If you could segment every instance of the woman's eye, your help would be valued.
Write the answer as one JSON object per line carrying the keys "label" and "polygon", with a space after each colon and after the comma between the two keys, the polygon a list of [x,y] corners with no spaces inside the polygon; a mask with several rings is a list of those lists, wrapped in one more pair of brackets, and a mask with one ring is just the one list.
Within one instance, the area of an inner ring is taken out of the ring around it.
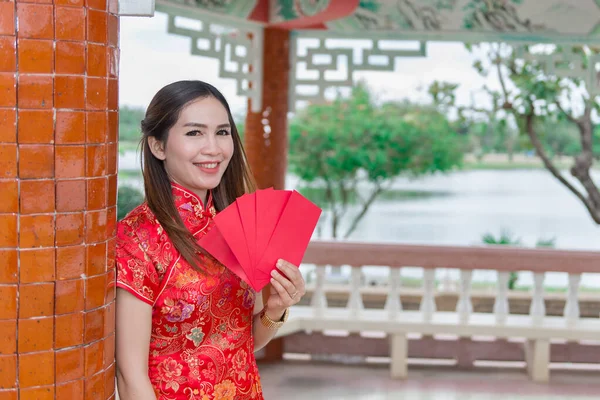
{"label": "woman's eye", "polygon": [[186,136],[197,136],[201,134],[201,132],[197,130],[192,131],[188,132],[187,131]]}
{"label": "woman's eye", "polygon": [[224,135],[228,135],[231,133],[227,130],[224,129],[219,131],[218,130],[217,135],[221,135],[226,136]]}

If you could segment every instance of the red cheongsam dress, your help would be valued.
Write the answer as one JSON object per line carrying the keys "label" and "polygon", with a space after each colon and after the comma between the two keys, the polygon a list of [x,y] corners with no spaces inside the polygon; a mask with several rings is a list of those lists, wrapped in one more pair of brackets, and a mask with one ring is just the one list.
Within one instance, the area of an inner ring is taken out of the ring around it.
{"label": "red cheongsam dress", "polygon": [[[253,350],[252,319],[256,293],[227,268],[206,258],[201,259],[202,272],[196,271],[181,257],[145,202],[127,215],[118,225],[116,254],[117,274],[117,285],[152,306],[152,325],[149,353],[149,376],[158,400],[224,400],[263,399],[258,370]],[[195,193],[173,183],[173,195],[176,206],[186,227],[199,239],[212,227],[215,213],[210,194],[206,209]]]}

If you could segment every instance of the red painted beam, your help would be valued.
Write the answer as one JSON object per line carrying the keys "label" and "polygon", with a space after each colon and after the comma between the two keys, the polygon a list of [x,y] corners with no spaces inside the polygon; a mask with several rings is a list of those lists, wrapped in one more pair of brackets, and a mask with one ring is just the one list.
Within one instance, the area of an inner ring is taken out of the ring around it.
{"label": "red painted beam", "polygon": [[350,15],[358,8],[359,0],[331,0],[328,6],[322,11],[314,15],[306,16],[302,16],[296,19],[275,23],[269,23],[269,0],[259,0],[256,6],[250,15],[248,19],[259,22],[267,23],[269,27],[291,30],[294,29],[325,29],[326,22],[342,18]]}
{"label": "red painted beam", "polygon": [[248,18],[253,21],[264,23],[268,23],[269,19],[269,4],[270,0],[259,0],[257,4]]}

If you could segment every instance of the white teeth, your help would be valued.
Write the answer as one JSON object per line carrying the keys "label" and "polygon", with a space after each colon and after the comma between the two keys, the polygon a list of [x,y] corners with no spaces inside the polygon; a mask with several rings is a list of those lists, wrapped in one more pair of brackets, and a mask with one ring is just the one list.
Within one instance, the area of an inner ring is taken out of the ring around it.
{"label": "white teeth", "polygon": [[206,163],[202,164],[196,164],[202,167],[210,169],[215,168],[217,167],[218,163]]}

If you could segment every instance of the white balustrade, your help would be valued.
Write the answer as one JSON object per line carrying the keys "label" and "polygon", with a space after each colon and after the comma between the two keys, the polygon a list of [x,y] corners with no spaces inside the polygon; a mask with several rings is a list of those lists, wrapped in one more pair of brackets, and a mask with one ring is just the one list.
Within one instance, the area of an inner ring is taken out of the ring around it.
{"label": "white balustrade", "polygon": [[535,322],[539,322],[545,315],[544,290],[543,286],[545,277],[545,273],[534,273],[534,286],[532,295],[532,299],[530,309],[530,315],[534,320]]}
{"label": "white balustrade", "polygon": [[328,305],[325,291],[324,287],[325,283],[326,271],[326,266],[316,266],[315,275],[315,288],[311,300],[311,306],[313,310],[314,315],[318,317],[322,317],[324,315]]}
{"label": "white balustrade", "polygon": [[400,299],[400,290],[399,290],[401,283],[401,269],[399,268],[390,267],[389,280],[389,290],[387,296],[386,302],[384,307],[386,311],[388,311],[389,318],[393,320],[397,317],[400,311],[402,311],[402,305]]}
{"label": "white balustrade", "polygon": [[509,313],[508,288],[509,281],[510,277],[510,272],[506,271],[498,271],[497,293],[493,310],[498,324],[504,324]]}
{"label": "white balustrade", "polygon": [[435,288],[435,269],[424,269],[423,276],[423,293],[421,302],[420,306],[420,310],[422,313],[425,321],[430,321],[433,315],[436,311],[435,294],[434,292]]}
{"label": "white balustrade", "polygon": [[466,323],[471,315],[473,309],[470,294],[471,290],[472,270],[460,270],[460,288],[459,297],[456,308],[456,312],[459,314],[459,318],[462,323]]}
{"label": "white balustrade", "polygon": [[581,279],[581,274],[569,274],[568,285],[568,289],[566,301],[564,311],[564,316],[567,323],[573,323],[577,321],[580,316],[579,299],[579,290]]}
{"label": "white balustrade", "polygon": [[[547,251],[464,248],[464,253],[455,248],[402,245],[397,246],[368,244],[327,243],[314,245],[305,261],[317,264],[315,285],[310,309],[302,306],[279,335],[283,336],[302,331],[346,331],[351,335],[366,332],[385,333],[390,341],[390,369],[392,377],[401,378],[407,376],[408,338],[413,334],[432,336],[450,335],[463,337],[487,335],[504,339],[524,338],[525,358],[530,377],[537,382],[545,382],[549,380],[550,340],[577,342],[595,341],[600,330],[600,321],[596,318],[581,318],[579,301],[582,272],[600,274],[596,264],[599,253],[572,252],[558,251],[549,258]],[[400,266],[389,266],[389,285],[381,288],[363,288],[363,266],[351,267],[348,303],[344,309],[328,308],[325,290],[325,265],[382,265],[401,261]],[[547,316],[544,295],[545,271],[561,271],[561,266],[570,263],[573,272],[569,273],[564,316]],[[528,316],[510,314],[509,295],[510,272],[505,270],[506,265],[511,265],[511,270],[527,270],[528,264],[533,274],[532,299]],[[473,311],[473,267],[497,272],[497,287],[492,315]],[[454,312],[436,312],[436,293],[442,286],[437,287],[436,272],[442,269],[458,269],[460,274],[456,283],[458,287],[458,301]],[[419,311],[404,311],[400,295],[403,291],[401,284],[402,271],[419,266],[420,258],[424,259],[422,289],[409,291],[422,294]],[[384,310],[364,310],[361,289],[386,296]],[[437,271],[432,265],[440,266]]]}
{"label": "white balustrade", "polygon": [[347,306],[350,312],[350,317],[354,318],[358,317],[361,312],[364,308],[361,292],[360,293],[361,285],[361,275],[362,267],[353,267],[351,271],[350,291],[349,298]]}

